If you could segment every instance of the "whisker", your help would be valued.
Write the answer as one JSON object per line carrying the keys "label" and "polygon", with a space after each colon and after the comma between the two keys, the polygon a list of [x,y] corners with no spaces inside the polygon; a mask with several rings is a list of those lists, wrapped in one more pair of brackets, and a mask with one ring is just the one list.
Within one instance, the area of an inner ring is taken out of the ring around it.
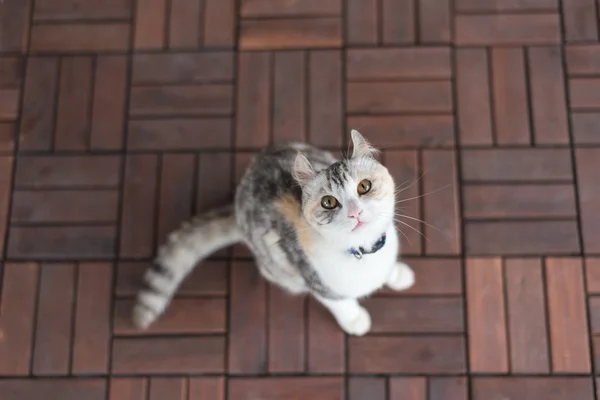
{"label": "whisker", "polygon": [[399,193],[408,189],[415,184],[421,180],[426,173],[428,171],[424,171],[414,182],[409,185],[398,192]]}
{"label": "whisker", "polygon": [[400,200],[396,201],[396,204],[416,199],[427,196],[428,195],[433,194],[440,191],[452,186],[452,184],[448,184],[448,185],[430,192],[426,193],[422,195],[417,196],[410,198]]}
{"label": "whisker", "polygon": [[422,236],[428,241],[430,240],[421,232],[417,229],[411,226],[405,222],[400,220],[394,219],[395,221],[404,225],[408,227],[416,232]]}
{"label": "whisker", "polygon": [[446,235],[447,234],[438,228],[424,221],[417,218],[402,214],[396,214],[396,217],[401,217],[416,221],[422,223],[427,226],[438,231],[444,235]]}
{"label": "whisker", "polygon": [[409,180],[404,181],[402,184],[401,184],[395,187],[395,192],[399,191],[398,190],[403,188],[404,186],[405,185],[411,181]]}
{"label": "whisker", "polygon": [[399,228],[398,231],[405,237],[408,242],[411,247],[412,245],[412,244],[410,240],[406,234],[402,231],[403,230]]}

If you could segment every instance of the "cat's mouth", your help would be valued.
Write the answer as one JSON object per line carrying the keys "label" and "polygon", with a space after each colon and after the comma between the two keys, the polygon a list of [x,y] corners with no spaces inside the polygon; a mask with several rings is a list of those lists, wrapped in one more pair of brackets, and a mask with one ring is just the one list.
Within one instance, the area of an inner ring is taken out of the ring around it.
{"label": "cat's mouth", "polygon": [[364,221],[358,221],[354,228],[351,230],[354,231],[363,226],[366,224]]}

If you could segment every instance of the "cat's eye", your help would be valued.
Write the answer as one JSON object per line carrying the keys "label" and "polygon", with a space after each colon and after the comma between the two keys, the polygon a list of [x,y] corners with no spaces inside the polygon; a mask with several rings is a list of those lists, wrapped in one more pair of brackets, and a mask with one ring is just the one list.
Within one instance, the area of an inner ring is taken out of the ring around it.
{"label": "cat's eye", "polygon": [[322,207],[326,209],[331,210],[337,207],[338,205],[338,201],[335,197],[328,195],[326,196],[325,196],[321,199],[321,203]]}
{"label": "cat's eye", "polygon": [[358,193],[362,195],[367,193],[371,190],[372,184],[370,180],[364,179],[358,185],[357,189]]}

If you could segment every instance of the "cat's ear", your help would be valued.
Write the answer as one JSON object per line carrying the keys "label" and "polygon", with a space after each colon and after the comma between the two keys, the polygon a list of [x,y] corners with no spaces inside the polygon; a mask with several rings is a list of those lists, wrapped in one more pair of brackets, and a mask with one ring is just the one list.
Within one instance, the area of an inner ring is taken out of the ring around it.
{"label": "cat's ear", "polygon": [[353,129],[351,132],[351,138],[353,145],[353,149],[352,158],[362,157],[367,156],[374,156],[378,152],[358,131]]}
{"label": "cat's ear", "polygon": [[293,177],[298,183],[302,185],[306,183],[316,176],[316,172],[309,161],[302,153],[298,153],[295,159],[293,170]]}

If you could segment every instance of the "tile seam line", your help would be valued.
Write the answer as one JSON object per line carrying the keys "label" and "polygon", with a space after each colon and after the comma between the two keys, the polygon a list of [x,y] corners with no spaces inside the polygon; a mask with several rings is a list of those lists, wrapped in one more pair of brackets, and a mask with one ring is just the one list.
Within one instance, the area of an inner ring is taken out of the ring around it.
{"label": "tile seam line", "polygon": [[[455,16],[456,4],[454,0],[450,0],[449,3],[451,19],[450,26],[452,35],[450,61],[452,89],[453,112],[454,142],[453,150],[455,159],[456,173],[456,201],[459,203],[456,209],[459,214],[460,228],[459,232],[460,236],[460,248],[459,253],[462,291],[461,296],[462,301],[464,350],[467,399],[473,400],[473,394],[471,370],[471,355],[469,331],[469,320],[467,290],[466,242],[465,238],[466,226],[464,222],[464,212],[463,189],[464,181],[462,171],[462,158],[460,122],[459,117],[458,85],[457,74],[458,70],[457,49],[454,38],[455,34]],[[485,57],[488,64],[487,72],[488,74],[488,86],[491,82],[490,68],[491,64],[490,61],[491,55],[489,49],[485,48]],[[493,114],[493,109],[489,111]],[[491,86],[489,90],[491,93]]]}
{"label": "tile seam line", "polygon": [[[577,148],[573,128],[572,114],[573,110],[571,99],[570,85],[566,52],[566,48],[569,43],[563,38],[566,38],[566,25],[564,15],[565,0],[558,0],[558,4],[560,8],[560,25],[561,35],[563,39],[559,47],[561,58],[561,64],[565,97],[565,101],[571,160],[572,178],[575,189],[575,201],[580,253],[579,258],[581,262],[583,285],[584,289],[585,313],[588,341],[587,346],[590,365],[590,372],[592,375],[592,386],[594,399],[598,400],[598,381],[594,378],[598,371],[595,360],[594,349],[594,341],[591,326],[591,311],[588,296],[588,291],[589,283],[587,277],[587,268],[585,242],[583,229],[581,209],[580,186],[579,176],[577,168]],[[596,18],[596,34],[597,36],[600,28],[600,20]],[[599,5],[594,1],[595,16],[598,17],[597,13]]]}
{"label": "tile seam line", "polygon": [[110,400],[111,396],[113,375],[112,371],[113,367],[113,352],[115,337],[114,333],[115,323],[115,308],[117,297],[116,291],[118,274],[118,265],[120,261],[124,204],[125,180],[127,168],[127,160],[128,156],[127,151],[128,133],[129,113],[131,98],[131,88],[133,80],[133,57],[135,49],[135,43],[137,15],[137,9],[140,0],[131,0],[131,15],[129,19],[129,27],[128,48],[124,55],[125,59],[125,79],[122,128],[123,132],[121,139],[121,148],[115,153],[119,155],[120,162],[119,169],[118,198],[118,211],[116,223],[116,230],[114,250],[115,253],[113,258],[110,262],[111,268],[111,274],[110,297],[109,302],[108,341],[106,360],[106,372],[107,378],[105,386],[106,387],[105,400]]}

